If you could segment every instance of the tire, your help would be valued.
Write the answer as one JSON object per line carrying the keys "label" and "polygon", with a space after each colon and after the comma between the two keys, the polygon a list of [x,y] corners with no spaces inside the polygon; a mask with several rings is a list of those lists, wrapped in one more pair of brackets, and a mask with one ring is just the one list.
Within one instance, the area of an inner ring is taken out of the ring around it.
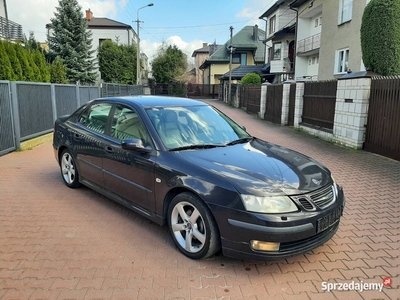
{"label": "tire", "polygon": [[170,204],[168,210],[168,225],[171,236],[175,244],[183,254],[192,259],[204,259],[214,254],[220,250],[220,240],[219,231],[213,216],[208,208],[203,201],[193,194],[188,192],[184,192],[175,196],[175,197]]}
{"label": "tire", "polygon": [[80,182],[79,181],[79,175],[78,171],[76,167],[75,161],[72,155],[68,149],[64,149],[60,157],[60,168],[62,177],[65,184],[70,188],[76,188],[81,186]]}

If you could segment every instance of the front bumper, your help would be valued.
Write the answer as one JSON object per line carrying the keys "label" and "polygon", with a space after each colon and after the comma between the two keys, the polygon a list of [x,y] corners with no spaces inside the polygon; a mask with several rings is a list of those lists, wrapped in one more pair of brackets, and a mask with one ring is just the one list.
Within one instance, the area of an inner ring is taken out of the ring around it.
{"label": "front bumper", "polygon": [[[345,198],[342,188],[339,187],[337,200],[326,209],[312,212],[301,211],[296,213],[277,215],[260,214],[245,212],[235,211],[214,207],[211,208],[215,215],[219,226],[221,238],[222,251],[225,256],[248,260],[274,260],[287,258],[307,252],[324,244],[334,236],[339,226],[340,218],[333,220],[332,224],[323,229],[318,232],[318,223],[321,227],[322,220],[328,219],[333,215],[342,214],[345,203]],[[261,251],[252,249],[251,244],[252,240],[265,242],[280,243],[279,251]]]}

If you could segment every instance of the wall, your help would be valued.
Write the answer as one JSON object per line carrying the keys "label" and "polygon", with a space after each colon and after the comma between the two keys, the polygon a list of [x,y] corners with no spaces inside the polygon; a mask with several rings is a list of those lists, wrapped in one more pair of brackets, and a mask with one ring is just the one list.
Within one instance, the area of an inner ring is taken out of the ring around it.
{"label": "wall", "polygon": [[320,62],[318,75],[320,80],[325,80],[332,79],[341,75],[334,74],[335,66],[335,60],[336,50],[347,48],[349,48],[349,57],[348,66],[353,72],[360,71],[361,67],[362,57],[361,51],[360,32],[363,11],[366,5],[366,0],[353,0],[353,8],[351,21],[338,25],[338,21],[339,1],[325,1],[323,11],[323,24],[321,34]]}
{"label": "wall", "polygon": [[7,0],[0,0],[0,17],[4,17],[5,18],[6,16],[4,2],[5,1]]}

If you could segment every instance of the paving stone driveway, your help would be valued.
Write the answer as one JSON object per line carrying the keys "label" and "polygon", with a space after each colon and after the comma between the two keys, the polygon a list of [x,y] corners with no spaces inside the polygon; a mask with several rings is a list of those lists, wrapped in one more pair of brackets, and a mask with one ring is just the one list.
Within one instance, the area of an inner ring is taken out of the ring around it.
{"label": "paving stone driveway", "polygon": [[[348,150],[311,137],[290,128],[271,124],[217,101],[209,101],[245,127],[253,135],[302,152],[318,160],[330,168],[339,184],[344,186],[347,199],[347,204],[339,231],[333,239],[323,246],[304,255],[276,262],[255,262],[235,260],[219,256],[200,261],[189,260],[179,253],[175,248],[165,227],[161,227],[86,188],[74,190],[67,188],[62,181],[53,155],[51,143],[46,143],[31,150],[11,153],[0,158],[0,299],[7,299],[369,299],[400,299],[400,250],[400,163],[389,159],[365,152]],[[323,283],[381,283],[386,276],[393,280],[390,287],[383,287],[383,291],[323,291]]]}

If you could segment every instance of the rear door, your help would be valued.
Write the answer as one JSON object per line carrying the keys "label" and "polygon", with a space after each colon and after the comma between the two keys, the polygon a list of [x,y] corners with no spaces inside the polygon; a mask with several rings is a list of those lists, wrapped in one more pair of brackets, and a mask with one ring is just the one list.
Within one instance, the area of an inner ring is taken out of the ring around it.
{"label": "rear door", "polygon": [[106,153],[107,139],[106,135],[106,130],[112,105],[109,103],[95,103],[87,108],[81,115],[79,118],[77,126],[74,127],[72,131],[72,136],[75,152],[77,159],[77,163],[81,178],[88,183],[94,184],[100,187],[104,187],[103,164],[103,158]]}

